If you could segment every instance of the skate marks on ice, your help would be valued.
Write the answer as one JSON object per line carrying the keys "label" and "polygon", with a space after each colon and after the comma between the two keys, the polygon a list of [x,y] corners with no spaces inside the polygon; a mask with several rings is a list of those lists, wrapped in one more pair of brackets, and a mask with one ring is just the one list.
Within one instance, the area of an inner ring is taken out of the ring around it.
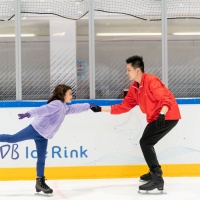
{"label": "skate marks on ice", "polygon": [[[35,180],[33,181],[0,181],[0,200],[33,200],[40,199],[38,200],[48,199],[55,200],[59,200],[59,198],[55,197],[52,195],[48,195],[41,192],[39,193],[36,192],[35,185]],[[51,183],[53,183],[52,180]]]}
{"label": "skate marks on ice", "polygon": [[52,196],[42,193],[36,194],[35,187],[35,181],[0,181],[0,200],[48,200],[95,200],[112,200],[110,199],[119,200],[195,200],[199,199],[200,193],[200,177],[180,178],[172,178],[164,177],[165,182],[164,189],[164,194],[158,194],[161,192],[156,189],[148,192],[144,191],[143,190],[144,194],[138,193],[138,189],[141,184],[137,178],[117,179],[107,179],[67,180],[49,180],[48,183],[54,191]]}
{"label": "skate marks on ice", "polygon": [[67,194],[69,200],[112,200],[110,199],[119,200],[126,200],[133,197],[135,192],[133,188],[137,187],[136,182],[132,181],[134,180],[130,178],[128,179],[101,179],[79,180],[69,180],[69,184],[67,185],[60,184],[58,181],[57,186],[57,188],[54,184],[55,191],[57,195],[59,193],[64,195]]}

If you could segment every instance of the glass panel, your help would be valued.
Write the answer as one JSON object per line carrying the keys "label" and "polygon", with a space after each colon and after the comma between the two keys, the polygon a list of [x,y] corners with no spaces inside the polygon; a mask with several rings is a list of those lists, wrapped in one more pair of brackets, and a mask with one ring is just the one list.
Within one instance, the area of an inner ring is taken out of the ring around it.
{"label": "glass panel", "polygon": [[15,22],[14,17],[12,20],[8,21],[1,21],[0,24],[0,74],[0,100],[15,100],[16,98],[16,78],[15,57]]}
{"label": "glass panel", "polygon": [[116,14],[109,14],[100,12],[96,12],[95,18],[96,44],[96,98],[103,99],[107,99],[112,98],[114,99],[123,98],[124,89],[128,89],[131,83],[128,78],[126,74],[126,59],[131,56],[136,55],[142,56],[144,61],[145,67],[145,71],[148,73],[152,73],[156,75],[161,78],[162,67],[161,28],[161,21],[147,21],[128,16]]}
{"label": "glass panel", "polygon": [[169,43],[168,41],[169,54],[168,58],[169,62],[169,87],[176,97],[200,97],[200,80],[199,78],[200,74],[200,70],[199,65],[200,59],[199,55],[200,49],[200,20],[196,19],[174,19],[172,20],[168,20],[168,35]]}
{"label": "glass panel", "polygon": [[50,51],[49,20],[45,20],[41,18],[35,17],[29,18],[31,17],[22,17],[21,25],[21,29],[22,33],[26,37],[22,37],[22,48],[21,46],[22,52],[22,100],[41,100],[48,99],[50,92]]}
{"label": "glass panel", "polygon": [[[30,13],[28,14],[23,14],[25,20],[27,23],[23,30],[30,30],[35,35],[34,38],[29,38],[23,46],[23,93],[23,99],[47,99],[50,94],[50,92],[57,84],[64,83],[70,85],[73,89],[73,94],[74,98],[89,98],[88,56],[88,18],[86,14],[88,13],[88,1],[72,0],[59,1],[37,0],[22,0],[22,13]],[[84,39],[85,35],[87,35],[87,39]],[[81,23],[78,22],[81,17]],[[44,15],[38,15],[40,14],[46,14]]]}
{"label": "glass panel", "polygon": [[22,18],[22,34],[31,34],[31,37],[26,37],[22,38],[22,84],[23,100],[45,100],[49,98],[50,93],[56,85],[61,84],[65,84],[70,85],[73,89],[75,96],[76,90],[76,27],[75,21],[61,18],[62,17],[37,15],[33,16],[27,15],[24,14]]}
{"label": "glass panel", "polygon": [[77,94],[76,98],[79,99],[88,99],[90,98],[89,81],[89,42],[88,31],[89,27],[88,22],[88,15],[85,16],[85,17],[76,21],[77,37],[76,35],[77,45],[77,52],[76,50],[77,56]]}

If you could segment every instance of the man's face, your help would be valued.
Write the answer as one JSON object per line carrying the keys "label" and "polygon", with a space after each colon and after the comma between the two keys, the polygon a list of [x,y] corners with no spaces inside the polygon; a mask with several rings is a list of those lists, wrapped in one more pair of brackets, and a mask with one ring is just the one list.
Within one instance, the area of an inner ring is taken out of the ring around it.
{"label": "man's face", "polygon": [[127,64],[126,70],[126,74],[127,74],[130,80],[136,80],[137,76],[138,76],[138,72],[139,68],[134,69],[131,64]]}

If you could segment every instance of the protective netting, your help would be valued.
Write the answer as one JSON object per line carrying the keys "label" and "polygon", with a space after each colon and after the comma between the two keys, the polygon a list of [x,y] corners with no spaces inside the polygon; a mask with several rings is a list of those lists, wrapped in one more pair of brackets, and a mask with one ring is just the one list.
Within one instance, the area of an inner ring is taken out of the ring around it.
{"label": "protective netting", "polygon": [[[34,14],[50,14],[59,16],[65,18],[72,19],[76,20],[81,18],[88,13],[90,0],[21,0],[21,13]],[[95,0],[95,10],[100,11],[112,13],[117,13],[129,15],[138,18],[152,21],[161,19],[161,0],[107,0]],[[200,0],[167,0],[167,18],[200,18]],[[0,21],[9,20],[15,15],[14,7],[15,9],[15,0],[0,0]]]}
{"label": "protective netting", "polygon": [[15,11],[15,2],[13,0],[11,1],[2,0],[1,2],[0,0],[0,20],[2,21],[11,19],[14,15]]}
{"label": "protective netting", "polygon": [[21,11],[22,13],[47,14],[51,14],[66,18],[75,20],[79,19],[85,15],[88,11],[88,0],[41,0],[22,0],[21,3]]}

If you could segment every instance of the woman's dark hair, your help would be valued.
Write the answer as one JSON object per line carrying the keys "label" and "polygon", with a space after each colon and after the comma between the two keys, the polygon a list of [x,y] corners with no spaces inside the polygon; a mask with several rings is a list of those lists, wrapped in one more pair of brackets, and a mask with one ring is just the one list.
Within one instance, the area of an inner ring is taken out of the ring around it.
{"label": "woman's dark hair", "polygon": [[64,97],[66,93],[68,90],[72,90],[72,89],[71,87],[64,84],[59,84],[61,85],[56,86],[52,93],[52,96],[48,99],[47,103],[49,103],[54,100],[59,100],[63,102],[64,102]]}
{"label": "woman's dark hair", "polygon": [[143,73],[144,71],[144,66],[143,57],[142,57],[135,55],[133,56],[128,58],[126,61],[127,64],[131,64],[134,69],[139,68],[140,68]]}

